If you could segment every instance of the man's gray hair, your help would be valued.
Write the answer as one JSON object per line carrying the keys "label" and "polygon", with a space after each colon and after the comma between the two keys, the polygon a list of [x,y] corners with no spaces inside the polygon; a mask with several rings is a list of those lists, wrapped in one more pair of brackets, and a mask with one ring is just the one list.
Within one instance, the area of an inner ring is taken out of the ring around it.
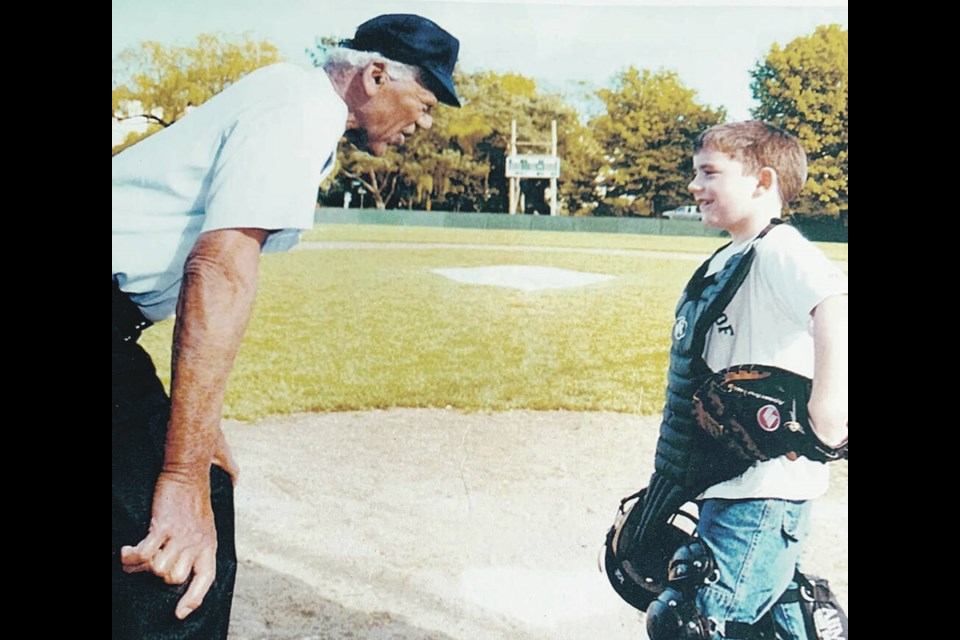
{"label": "man's gray hair", "polygon": [[411,80],[418,81],[420,77],[420,71],[418,67],[392,60],[377,52],[361,51],[340,47],[334,47],[327,50],[322,66],[328,74],[339,74],[362,68],[371,62],[378,60],[382,60],[387,62],[386,72],[389,77],[395,80]]}

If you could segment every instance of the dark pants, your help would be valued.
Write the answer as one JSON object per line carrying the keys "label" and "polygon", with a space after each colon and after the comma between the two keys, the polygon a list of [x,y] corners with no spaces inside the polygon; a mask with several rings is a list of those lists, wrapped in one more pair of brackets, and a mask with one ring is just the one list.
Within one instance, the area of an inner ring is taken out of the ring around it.
{"label": "dark pants", "polygon": [[114,287],[114,309],[112,365],[113,411],[112,446],[112,637],[116,639],[184,640],[188,639],[209,640],[226,639],[237,566],[234,539],[233,488],[228,474],[217,466],[211,466],[211,497],[218,537],[216,579],[199,607],[182,622],[174,616],[175,606],[190,584],[169,585],[150,572],[127,574],[121,571],[120,547],[138,544],[148,532],[154,487],[161,468],[170,403],[149,356],[135,341],[140,331],[131,327],[129,301]]}

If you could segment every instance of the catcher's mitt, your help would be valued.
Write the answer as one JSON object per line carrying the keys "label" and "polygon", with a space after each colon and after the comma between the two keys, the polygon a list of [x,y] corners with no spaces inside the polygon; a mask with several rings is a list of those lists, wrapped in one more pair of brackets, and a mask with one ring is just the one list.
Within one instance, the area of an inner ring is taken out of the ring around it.
{"label": "catcher's mitt", "polygon": [[780,368],[764,365],[740,365],[722,370],[710,376],[695,393],[693,400],[695,418],[703,430],[718,441],[739,459],[747,461],[761,461],[784,455],[792,459],[802,455],[814,461],[827,462],[847,458],[847,441],[835,448],[825,444],[816,435],[810,425],[807,409],[812,383],[810,379]]}

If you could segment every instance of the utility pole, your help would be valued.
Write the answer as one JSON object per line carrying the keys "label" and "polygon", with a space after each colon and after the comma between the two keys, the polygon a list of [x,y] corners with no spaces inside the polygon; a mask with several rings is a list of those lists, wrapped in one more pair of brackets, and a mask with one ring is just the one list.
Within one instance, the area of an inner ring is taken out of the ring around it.
{"label": "utility pole", "polygon": [[[558,212],[557,205],[557,176],[551,176],[550,181],[550,216],[556,216]],[[552,155],[555,159],[558,157],[557,132],[557,124],[556,120],[552,120],[551,128],[552,146]]]}
{"label": "utility pole", "polygon": [[[509,179],[508,210],[509,215],[514,215],[517,210],[517,199],[519,188],[519,178],[512,175]],[[516,139],[517,133],[517,124],[515,118],[511,124],[511,142],[509,156],[517,156],[517,151]]]}

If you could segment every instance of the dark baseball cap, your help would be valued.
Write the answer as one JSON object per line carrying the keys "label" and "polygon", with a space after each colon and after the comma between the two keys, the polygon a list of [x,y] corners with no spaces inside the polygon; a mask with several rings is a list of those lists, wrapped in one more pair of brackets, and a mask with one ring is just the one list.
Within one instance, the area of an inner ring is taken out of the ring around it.
{"label": "dark baseball cap", "polygon": [[344,42],[344,46],[355,50],[377,52],[395,61],[416,66],[423,70],[421,78],[427,88],[435,94],[440,102],[455,107],[461,106],[454,87],[452,75],[459,51],[459,40],[430,20],[414,14],[386,14],[370,19],[359,26],[352,40]]}

